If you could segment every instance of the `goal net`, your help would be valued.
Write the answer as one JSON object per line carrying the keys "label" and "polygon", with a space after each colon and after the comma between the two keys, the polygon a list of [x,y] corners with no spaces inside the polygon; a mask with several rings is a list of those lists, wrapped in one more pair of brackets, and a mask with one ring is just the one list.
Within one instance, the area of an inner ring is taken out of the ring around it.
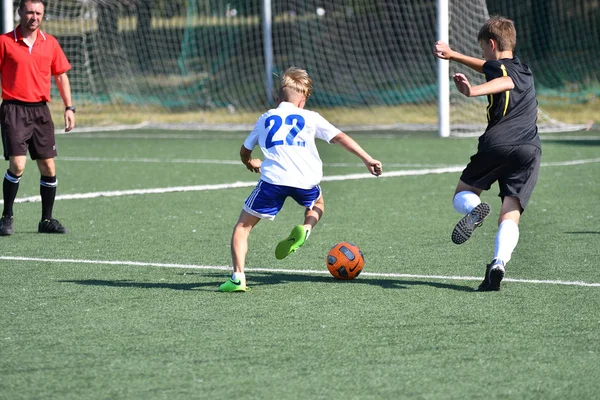
{"label": "goal net", "polygon": [[[167,127],[229,127],[245,129],[253,124],[259,114],[274,104],[274,93],[268,91],[269,74],[278,82],[278,76],[290,65],[306,68],[314,81],[314,94],[308,105],[340,127],[360,129],[388,128],[437,130],[437,60],[432,53],[437,34],[436,0],[377,1],[372,0],[271,0],[272,68],[266,73],[264,22],[262,0],[48,0],[43,28],[58,38],[73,66],[69,74],[80,124],[91,126],[146,123],[163,124]],[[578,32],[587,39],[598,33],[597,18],[576,7],[567,13],[559,1],[540,1],[540,9],[527,8],[530,2],[495,1],[493,10],[484,0],[450,0],[450,45],[461,52],[476,56],[482,54],[476,39],[480,27],[491,13],[503,13],[516,20],[519,37],[518,54],[535,70],[539,95],[567,104],[578,100],[590,83],[598,90],[598,44],[591,40],[578,41]],[[452,83],[450,120],[453,133],[480,131],[485,125],[485,98],[468,99],[458,93]],[[454,72],[466,73],[472,83],[482,83],[484,77],[452,62],[449,79]],[[550,129],[567,129],[571,127],[553,120],[542,111],[539,115],[540,126]],[[554,26],[559,22],[573,28],[583,22],[584,30],[561,32]],[[557,57],[577,61],[555,63]],[[585,49],[586,56],[578,46],[597,46]]]}

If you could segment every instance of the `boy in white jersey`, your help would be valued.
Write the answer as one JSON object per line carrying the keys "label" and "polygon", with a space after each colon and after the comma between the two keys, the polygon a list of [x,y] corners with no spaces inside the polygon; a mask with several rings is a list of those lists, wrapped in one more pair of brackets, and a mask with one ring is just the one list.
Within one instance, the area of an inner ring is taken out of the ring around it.
{"label": "boy in white jersey", "polygon": [[[233,272],[232,278],[220,285],[219,291],[228,292],[246,291],[246,281],[244,270],[250,231],[262,219],[273,219],[281,209],[287,197],[291,197],[299,204],[306,208],[303,224],[294,227],[289,237],[278,244],[275,251],[276,259],[283,259],[303,245],[324,212],[324,201],[319,184],[322,178],[322,162],[319,156],[315,142],[315,138],[338,144],[361,159],[371,174],[378,176],[382,174],[382,163],[374,159],[366,152],[350,137],[336,128],[318,113],[304,109],[306,102],[312,93],[312,80],[305,70],[291,66],[283,75],[278,93],[278,107],[268,111],[261,116],[242,146],[240,152],[241,160],[249,171],[262,174],[258,184],[245,202],[239,218],[234,228],[231,241]],[[252,151],[258,144],[264,155],[264,161],[251,157]]]}

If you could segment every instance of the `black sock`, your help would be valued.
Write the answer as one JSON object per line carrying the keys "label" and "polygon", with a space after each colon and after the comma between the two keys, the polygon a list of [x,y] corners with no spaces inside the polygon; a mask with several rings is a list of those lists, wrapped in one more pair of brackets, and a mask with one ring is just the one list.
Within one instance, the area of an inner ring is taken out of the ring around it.
{"label": "black sock", "polygon": [[51,219],[52,215],[53,207],[56,194],[57,182],[56,176],[51,177],[45,176],[41,176],[40,183],[40,193],[42,205],[42,221],[46,219]]}
{"label": "black sock", "polygon": [[4,207],[2,215],[13,216],[13,207],[14,203],[18,190],[21,177],[13,174],[7,170],[4,178],[3,185],[3,191]]}

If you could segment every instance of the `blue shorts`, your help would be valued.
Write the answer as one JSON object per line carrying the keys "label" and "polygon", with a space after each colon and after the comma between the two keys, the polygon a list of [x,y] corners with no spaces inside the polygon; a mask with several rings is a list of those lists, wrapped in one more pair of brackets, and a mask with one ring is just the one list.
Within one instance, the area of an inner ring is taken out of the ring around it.
{"label": "blue shorts", "polygon": [[303,189],[286,186],[276,185],[259,180],[255,188],[246,200],[243,209],[250,214],[262,219],[268,219],[273,220],[278,213],[282,208],[287,197],[291,197],[300,205],[312,209],[312,208],[321,195],[321,190],[319,184],[310,189]]}

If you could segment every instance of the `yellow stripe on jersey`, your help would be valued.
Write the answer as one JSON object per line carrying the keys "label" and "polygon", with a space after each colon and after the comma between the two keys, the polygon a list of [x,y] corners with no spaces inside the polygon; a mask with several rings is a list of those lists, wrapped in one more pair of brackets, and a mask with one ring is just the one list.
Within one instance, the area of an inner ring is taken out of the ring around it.
{"label": "yellow stripe on jersey", "polygon": [[[509,103],[510,92],[508,89],[505,93],[505,104],[503,114],[504,117],[506,114]],[[502,64],[501,67],[502,72],[504,77],[508,76],[507,73],[506,67]]]}
{"label": "yellow stripe on jersey", "polygon": [[[490,114],[490,111],[493,105],[493,94],[489,94],[488,96],[489,104],[487,108],[487,118],[489,122],[491,118]],[[510,92],[508,89],[505,93],[505,104],[503,114],[503,116],[505,116],[508,108],[509,102]],[[503,76],[508,76],[506,68],[502,63],[501,68]]]}

